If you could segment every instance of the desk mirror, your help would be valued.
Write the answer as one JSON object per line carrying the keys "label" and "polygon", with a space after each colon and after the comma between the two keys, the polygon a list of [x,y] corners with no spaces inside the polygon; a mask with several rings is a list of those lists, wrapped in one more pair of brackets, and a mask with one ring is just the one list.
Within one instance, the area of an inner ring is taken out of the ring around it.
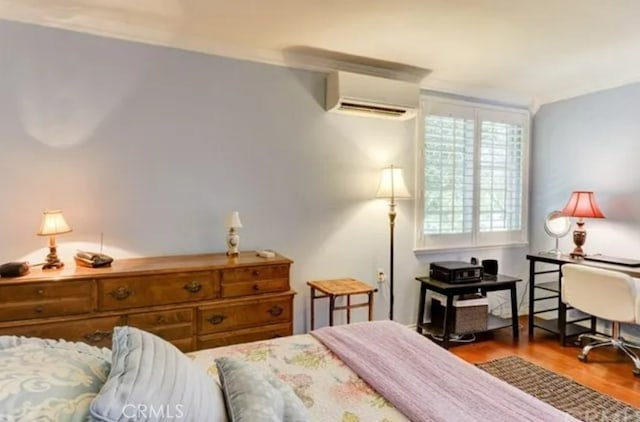
{"label": "desk mirror", "polygon": [[556,210],[549,213],[545,219],[544,228],[546,233],[550,236],[555,239],[555,248],[550,251],[558,256],[562,255],[562,251],[559,248],[559,239],[567,235],[571,228],[571,221],[567,216],[563,215],[561,211]]}

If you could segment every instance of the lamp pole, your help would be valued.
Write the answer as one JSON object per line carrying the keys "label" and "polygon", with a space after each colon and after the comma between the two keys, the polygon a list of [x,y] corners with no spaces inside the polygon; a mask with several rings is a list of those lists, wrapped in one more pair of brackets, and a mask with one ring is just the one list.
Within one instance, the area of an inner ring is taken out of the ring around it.
{"label": "lamp pole", "polygon": [[392,194],[389,205],[389,210],[388,217],[389,215],[390,237],[390,265],[389,284],[390,296],[389,315],[389,319],[393,321],[394,295],[394,230],[396,213],[395,208],[396,205],[394,196]]}

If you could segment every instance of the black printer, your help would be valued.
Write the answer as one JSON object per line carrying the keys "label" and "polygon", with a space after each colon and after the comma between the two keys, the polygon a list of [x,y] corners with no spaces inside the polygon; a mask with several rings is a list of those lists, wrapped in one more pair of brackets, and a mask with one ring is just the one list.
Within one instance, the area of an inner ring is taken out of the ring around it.
{"label": "black printer", "polygon": [[430,264],[430,278],[449,283],[468,283],[481,281],[483,277],[483,268],[480,266],[474,265],[467,262],[459,261],[441,261],[439,262],[434,262]]}

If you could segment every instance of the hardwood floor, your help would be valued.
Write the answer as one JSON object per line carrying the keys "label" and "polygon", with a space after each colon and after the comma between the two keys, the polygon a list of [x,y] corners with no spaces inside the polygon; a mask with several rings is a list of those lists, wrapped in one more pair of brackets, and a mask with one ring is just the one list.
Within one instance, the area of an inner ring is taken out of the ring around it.
{"label": "hardwood floor", "polygon": [[640,409],[640,378],[633,375],[633,364],[626,356],[609,348],[601,348],[592,350],[588,357],[589,363],[578,362],[577,356],[580,350],[577,346],[571,346],[561,347],[557,337],[540,329],[534,329],[534,340],[529,339],[527,333],[527,318],[521,318],[520,339],[517,343],[513,342],[510,328],[499,330],[486,334],[474,343],[457,345],[449,350],[468,362],[475,363],[484,362],[511,355],[517,355],[531,362],[572,379],[581,384],[625,402]]}

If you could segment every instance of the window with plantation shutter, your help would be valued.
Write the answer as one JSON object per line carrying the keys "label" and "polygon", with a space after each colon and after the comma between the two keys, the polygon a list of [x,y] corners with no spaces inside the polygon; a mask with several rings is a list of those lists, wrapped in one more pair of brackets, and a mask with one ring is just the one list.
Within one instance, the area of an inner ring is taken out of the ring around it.
{"label": "window with plantation shutter", "polygon": [[472,228],[473,184],[473,177],[474,121],[470,119],[447,116],[427,116],[425,128],[426,134],[425,138],[430,140],[424,144],[425,161],[424,174],[425,179],[424,222],[424,232],[430,234],[453,233],[470,233]]}
{"label": "window with plantation shutter", "polygon": [[529,114],[524,111],[425,97],[422,104],[423,114],[420,148],[419,200],[417,226],[417,249],[435,249],[512,244],[526,242],[526,217],[528,142]]}

